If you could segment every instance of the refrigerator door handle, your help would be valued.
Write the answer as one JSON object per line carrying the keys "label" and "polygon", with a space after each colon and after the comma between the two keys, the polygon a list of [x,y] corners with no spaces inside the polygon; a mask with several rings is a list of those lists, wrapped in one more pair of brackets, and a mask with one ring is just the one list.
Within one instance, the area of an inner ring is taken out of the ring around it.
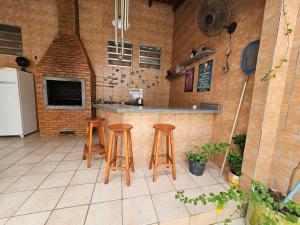
{"label": "refrigerator door handle", "polygon": [[0,84],[16,84],[16,82],[2,81],[0,81]]}

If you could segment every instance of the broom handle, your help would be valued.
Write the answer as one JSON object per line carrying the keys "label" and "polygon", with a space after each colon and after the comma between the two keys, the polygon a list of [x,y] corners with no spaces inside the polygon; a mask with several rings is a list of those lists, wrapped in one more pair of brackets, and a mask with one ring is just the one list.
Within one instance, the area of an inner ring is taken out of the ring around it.
{"label": "broom handle", "polygon": [[244,85],[242,91],[242,92],[239,103],[234,122],[230,136],[229,141],[228,140],[229,145],[226,150],[225,158],[224,158],[221,170],[221,173],[219,174],[222,174],[224,169],[227,158],[228,153],[229,151],[230,145],[232,141],[233,133],[234,133],[237,122],[239,115],[240,110],[244,95],[248,80],[250,75],[246,75],[247,77],[244,83]]}

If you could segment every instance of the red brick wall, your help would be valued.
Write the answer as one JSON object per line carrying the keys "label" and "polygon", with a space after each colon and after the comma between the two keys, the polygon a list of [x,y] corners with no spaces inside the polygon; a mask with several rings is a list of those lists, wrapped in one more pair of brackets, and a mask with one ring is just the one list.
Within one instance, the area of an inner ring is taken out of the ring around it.
{"label": "red brick wall", "polygon": [[[94,75],[91,68],[88,57],[82,44],[80,38],[76,35],[75,12],[74,2],[67,0],[57,0],[58,10],[58,15],[59,29],[56,37],[37,66],[35,75],[36,89],[36,94],[38,114],[40,134],[41,136],[58,135],[60,131],[75,131],[75,135],[81,135],[84,133],[85,125],[85,118],[92,116],[92,99],[96,93],[92,89],[92,83]],[[44,104],[43,87],[43,76],[70,78],[81,78],[85,79],[85,109],[54,109],[46,108]]]}
{"label": "red brick wall", "polygon": [[[230,22],[234,21],[238,23],[237,29],[232,36],[232,53],[229,59],[230,70],[226,74],[222,70],[222,66],[226,61],[225,53],[229,38],[226,31],[215,37],[207,37],[200,31],[197,21],[198,10],[202,1],[196,0],[186,0],[182,5],[175,13],[174,24],[173,47],[173,52],[172,63],[173,67],[189,58],[191,53],[191,49],[200,47],[202,45],[206,45],[217,52],[213,55],[198,61],[191,65],[187,69],[195,66],[195,73],[194,92],[184,92],[184,84],[185,80],[184,76],[175,79],[171,81],[170,92],[170,106],[185,106],[190,107],[194,104],[205,103],[217,103],[222,105],[222,112],[215,117],[212,140],[214,142],[228,142],[229,137],[238,105],[243,85],[244,74],[240,68],[243,47],[251,41],[260,38],[263,19],[265,0],[242,1],[234,0],[228,1],[230,10]],[[250,107],[253,90],[254,80],[254,75],[251,75],[246,90],[235,134],[247,131]],[[208,92],[197,92],[198,67],[200,63],[206,62],[211,59],[214,59],[211,90]],[[220,166],[224,157],[222,156],[215,160]]]}

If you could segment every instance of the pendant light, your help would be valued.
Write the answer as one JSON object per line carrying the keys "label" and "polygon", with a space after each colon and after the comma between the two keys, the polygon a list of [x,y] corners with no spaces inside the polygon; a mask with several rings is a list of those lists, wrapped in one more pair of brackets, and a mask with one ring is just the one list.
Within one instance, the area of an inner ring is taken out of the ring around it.
{"label": "pendant light", "polygon": [[115,28],[115,38],[116,52],[119,53],[118,35],[118,31],[120,28],[121,32],[121,52],[120,59],[122,59],[124,54],[124,32],[128,30],[129,26],[130,26],[128,21],[129,13],[129,0],[114,0],[115,16],[114,21],[113,19],[112,23]]}

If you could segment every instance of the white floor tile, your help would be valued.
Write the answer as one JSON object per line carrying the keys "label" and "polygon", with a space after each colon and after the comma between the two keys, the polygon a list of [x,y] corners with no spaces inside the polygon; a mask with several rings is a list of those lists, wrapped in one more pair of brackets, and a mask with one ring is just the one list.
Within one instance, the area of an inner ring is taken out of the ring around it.
{"label": "white floor tile", "polygon": [[189,174],[194,181],[200,186],[205,186],[209,185],[218,184],[218,181],[211,176],[207,171],[205,171],[202,176],[196,176],[190,173]]}
{"label": "white floor tile", "polygon": [[152,200],[150,196],[144,196],[142,197],[132,198],[123,200],[123,225],[143,225],[156,223],[158,222]]}
{"label": "white floor tile", "polygon": [[117,201],[113,201],[95,204],[91,205],[88,213],[85,225],[122,225],[122,214],[121,201],[119,200]]}
{"label": "white floor tile", "polygon": [[76,170],[79,166],[81,162],[80,160],[75,160],[77,161],[62,161],[57,167],[54,171],[55,172],[69,171]]}
{"label": "white floor tile", "polygon": [[189,214],[185,207],[179,200],[175,199],[175,192],[169,192],[165,193],[162,193],[154,195],[152,197],[154,205],[158,218],[159,222],[167,221],[168,220],[172,220],[184,217],[188,217],[190,215]]}
{"label": "white floor tile", "polygon": [[34,164],[21,164],[17,165],[14,165],[9,168],[1,173],[0,176],[1,177],[6,177],[19,176],[23,175],[34,166],[36,165]]}
{"label": "white floor tile", "polygon": [[62,161],[67,154],[65,153],[53,153],[51,154],[50,154],[41,161],[43,162],[47,162],[58,161]]}
{"label": "white floor tile", "polygon": [[3,218],[5,219],[0,219],[0,225],[5,225],[5,224],[8,220],[8,218]]}
{"label": "white floor tile", "polygon": [[37,175],[32,175],[24,176],[22,177],[10,186],[4,191],[7,193],[14,192],[18,192],[32,190],[37,189],[39,185],[43,182],[48,175],[49,174],[35,174]]}
{"label": "white floor tile", "polygon": [[1,194],[0,197],[0,218],[9,217],[13,215],[18,209],[26,200],[32,193],[32,191],[25,191],[27,192],[22,192],[6,194]]}
{"label": "white floor tile", "polygon": [[0,193],[2,192],[9,186],[21,177],[19,176],[15,177],[3,177],[1,178],[0,176]]}
{"label": "white floor tile", "polygon": [[73,185],[80,184],[95,183],[97,179],[97,177],[99,170],[97,169],[88,169],[86,170],[80,170],[76,171],[76,172],[73,177],[70,184]]}
{"label": "white floor tile", "polygon": [[82,152],[72,152],[68,154],[64,159],[65,160],[81,160],[82,158]]}
{"label": "white floor tile", "polygon": [[123,192],[123,198],[130,198],[134,197],[141,196],[149,195],[150,193],[148,187],[147,182],[144,176],[140,178],[132,178],[131,181],[131,185],[128,187],[124,182],[122,183],[123,187],[122,186]]}
{"label": "white floor tile", "polygon": [[54,210],[49,219],[46,225],[83,225],[85,220],[86,215],[88,208],[88,206],[80,206],[76,207],[72,207],[70,208],[58,209]]}
{"label": "white floor tile", "polygon": [[68,186],[59,202],[57,206],[57,208],[62,208],[76,206],[81,205],[90,204],[94,188],[94,184],[86,184],[82,185]]}
{"label": "white floor tile", "polygon": [[44,182],[40,185],[39,189],[49,188],[56,187],[60,187],[67,186],[72,178],[72,177],[75,172],[76,171],[66,171],[68,172],[63,172],[51,173]]}
{"label": "white floor tile", "polygon": [[16,215],[20,215],[25,214],[39,212],[54,209],[65,189],[65,187],[61,187],[59,188],[55,188],[39,190],[35,191],[33,194],[17,212]]}
{"label": "white floor tile", "polygon": [[197,187],[197,185],[188,173],[178,173],[176,176],[176,180],[173,180],[173,179],[172,175],[168,175],[169,177],[169,178],[175,187],[177,191],[178,189],[179,191],[191,188],[193,188]]}
{"label": "white floor tile", "polygon": [[151,194],[161,193],[164,192],[175,191],[175,189],[173,185],[167,175],[160,175],[162,176],[157,176],[157,178],[155,182],[153,182],[152,177],[146,177],[147,181]]}
{"label": "white floor tile", "polygon": [[44,225],[48,218],[51,212],[49,211],[44,212],[36,213],[25,215],[13,217],[10,219],[6,225]]}
{"label": "white floor tile", "polygon": [[111,181],[107,184],[102,183],[98,183],[96,184],[92,199],[92,203],[93,203],[116,200],[121,199],[121,180],[115,180]]}
{"label": "white floor tile", "polygon": [[28,175],[33,174],[50,173],[55,169],[60,162],[40,162],[26,173]]}
{"label": "white floor tile", "polygon": [[[208,204],[204,205],[200,202],[196,205],[195,205],[192,203],[186,203],[185,205],[188,210],[190,214],[191,215],[195,215],[197,214],[215,210],[215,205],[211,203],[206,203]],[[185,196],[187,196],[191,198],[194,198],[198,196],[203,193],[206,194],[201,188],[195,188],[193,189],[189,189],[184,191]]]}
{"label": "white floor tile", "polygon": [[45,159],[45,155],[32,155],[33,154],[26,156],[26,157],[19,161],[18,162],[17,164],[21,164],[32,163],[36,163],[40,162],[44,157]]}

